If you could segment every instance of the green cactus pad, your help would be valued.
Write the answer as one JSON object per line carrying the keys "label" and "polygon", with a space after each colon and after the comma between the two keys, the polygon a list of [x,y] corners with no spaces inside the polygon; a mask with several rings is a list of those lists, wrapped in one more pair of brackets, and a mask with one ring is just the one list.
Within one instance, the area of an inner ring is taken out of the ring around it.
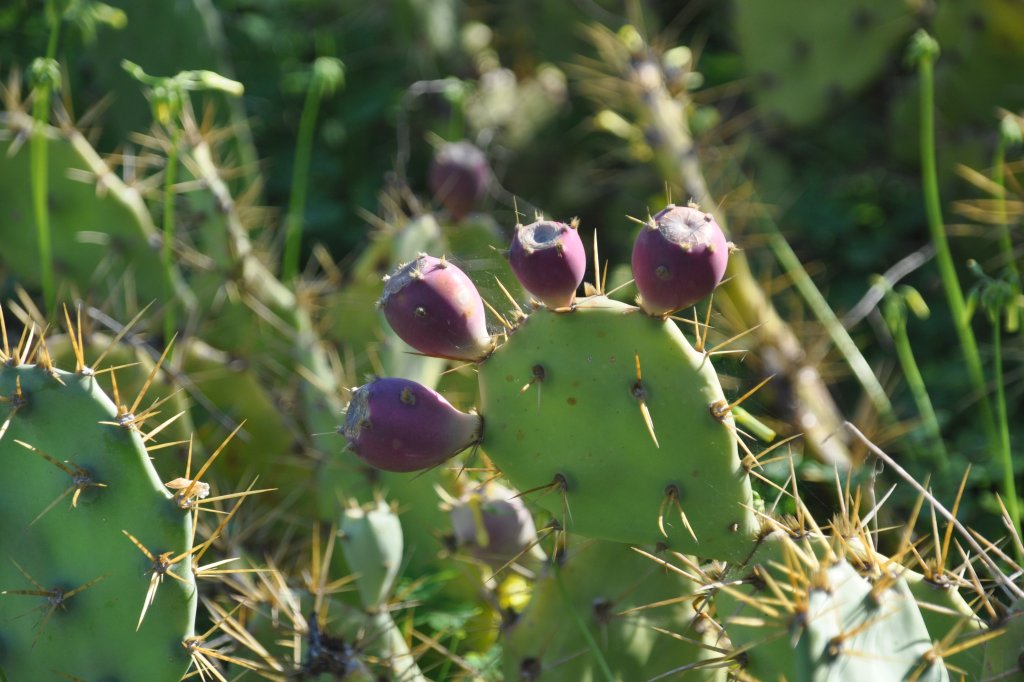
{"label": "green cactus pad", "polygon": [[[622,544],[573,537],[567,557],[558,567],[552,567],[538,580],[527,608],[502,634],[505,680],[582,680],[607,681],[599,655],[613,680],[641,680],[692,664],[684,679],[705,680],[725,679],[725,668],[701,669],[700,662],[715,657],[715,653],[696,644],[675,639],[654,629],[658,627],[699,642],[717,634],[713,629],[706,630],[689,601],[623,614],[622,612],[666,599],[667,595],[685,594],[690,586],[680,575],[663,570],[659,565]],[[593,646],[582,631],[587,628]]]}
{"label": "green cactus pad", "polygon": [[1019,600],[1010,609],[1000,625],[1002,635],[987,643],[984,654],[982,679],[991,680],[1004,680],[1019,682],[1024,679],[1024,600]]}
{"label": "green cactus pad", "polygon": [[[0,667],[10,680],[52,679],[177,681],[188,667],[189,657],[181,642],[193,634],[196,592],[190,557],[184,555],[192,548],[191,517],[173,501],[154,471],[138,431],[114,423],[118,410],[99,388],[95,378],[39,366],[6,364],[0,368],[0,394],[8,398],[3,408],[11,421],[0,441],[0,539]],[[141,626],[135,630],[154,575],[154,559],[166,553],[173,563],[163,575]],[[125,535],[129,533],[151,552],[150,559]]]}
{"label": "green cactus pad", "polygon": [[[759,526],[752,511],[751,485],[739,459],[731,418],[715,419],[709,407],[725,402],[712,362],[691,347],[673,321],[650,318],[636,308],[601,297],[582,299],[574,312],[561,314],[542,309],[531,315],[479,369],[481,404],[485,422],[483,448],[516,487],[551,513],[570,531],[591,537],[642,545],[666,544],[676,551],[723,560],[739,560],[748,554]],[[641,401],[650,413],[657,445],[646,427]],[[637,380],[637,356],[642,370],[642,383]],[[682,521],[681,508],[697,541]]]}
{"label": "green cactus pad", "polygon": [[760,107],[770,116],[777,117],[794,126],[806,125],[817,120],[845,97],[851,96],[866,86],[893,60],[905,37],[913,27],[914,15],[907,3],[884,0],[830,0],[819,2],[763,2],[759,0],[739,0],[734,4],[736,39],[744,62],[757,83],[753,93]]}
{"label": "green cactus pad", "polygon": [[340,523],[341,545],[346,561],[356,575],[356,582],[362,602],[368,610],[378,610],[388,599],[401,567],[403,544],[402,527],[397,514],[384,502],[380,501],[368,508],[352,507],[344,510]]}
{"label": "green cactus pad", "polygon": [[796,682],[808,682],[916,679],[929,682],[944,682],[950,678],[941,659],[930,659],[932,640],[916,600],[902,576],[863,571],[830,550],[828,540],[805,535],[796,539],[778,530],[764,538],[746,566],[738,569],[716,596],[718,619],[725,627],[748,676],[759,680],[787,679]]}
{"label": "green cactus pad", "polygon": [[[973,640],[989,628],[978,615],[957,588],[954,575],[942,582],[935,582],[916,572],[908,569],[901,573],[917,602],[932,641],[946,643],[946,648],[954,648],[959,644]],[[971,676],[979,676],[985,649],[980,646],[973,646],[950,656],[944,656],[944,660],[951,670],[957,669],[965,671]]]}

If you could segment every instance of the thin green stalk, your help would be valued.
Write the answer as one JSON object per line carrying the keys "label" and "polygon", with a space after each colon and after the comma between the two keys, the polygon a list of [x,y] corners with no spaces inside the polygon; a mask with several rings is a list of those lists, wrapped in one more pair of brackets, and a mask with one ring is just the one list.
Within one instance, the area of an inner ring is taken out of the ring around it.
{"label": "thin green stalk", "polygon": [[553,571],[558,589],[566,607],[576,624],[591,650],[603,675],[607,682],[615,682],[615,678],[600,648],[586,624],[572,603],[564,584],[559,568],[553,566]]}
{"label": "thin green stalk", "polygon": [[949,457],[943,441],[940,427],[928,392],[914,355],[905,323],[900,323],[892,331],[898,359],[902,370],[918,410],[921,416],[922,424],[929,439],[939,465],[939,470],[942,475],[949,471]]}
{"label": "thin green stalk", "polygon": [[769,244],[778,261],[810,308],[814,315],[825,328],[837,349],[846,361],[871,402],[875,410],[882,418],[891,423],[895,421],[892,404],[886,392],[862,353],[800,262],[799,258],[772,222],[766,220],[762,222],[769,231]]}
{"label": "thin green stalk", "polygon": [[937,50],[937,45],[934,52],[924,52],[918,61],[921,89],[920,109],[921,133],[920,138],[923,188],[927,218],[943,285],[973,390],[978,395],[983,427],[989,444],[990,452],[994,455],[999,452],[999,441],[996,433],[994,416],[986,388],[981,358],[966,309],[965,300],[956,272],[943,221],[939,191],[934,134],[934,91],[933,64]]}
{"label": "thin green stalk", "polygon": [[174,189],[178,167],[178,155],[181,131],[172,121],[171,143],[168,151],[164,182],[163,205],[163,239],[161,253],[164,272],[165,305],[164,324],[164,343],[169,343],[177,332],[177,307],[175,295],[174,269],[175,205]]}
{"label": "thin green stalk", "polygon": [[[1016,489],[1011,449],[1003,376],[1001,349],[1001,322],[999,314],[993,316],[992,330],[993,334],[994,369],[996,388],[996,396],[1000,438],[1000,456],[1003,472],[1003,496],[1012,525],[1018,534],[1021,530],[1021,520]],[[1018,565],[1024,565],[1024,555],[1022,555],[1019,543],[1012,543]]]}
{"label": "thin green stalk", "polygon": [[999,219],[998,227],[999,231],[998,240],[1001,253],[1005,261],[1005,265],[1015,278],[1019,280],[1019,271],[1015,261],[1012,242],[1007,218],[1005,180],[1005,157],[1007,144],[1005,136],[1000,135],[994,157],[993,180],[1001,190],[996,199]]}
{"label": "thin green stalk", "polygon": [[[42,78],[37,85],[37,90],[33,105],[34,130],[30,144],[30,161],[33,205],[40,259],[41,276],[45,309],[48,315],[56,314],[56,291],[52,252],[52,241],[49,216],[48,197],[48,158],[46,128],[49,120],[50,100],[52,84],[48,78]],[[46,2],[46,13],[51,25],[46,54],[46,64],[51,64],[55,58],[61,23],[61,18],[54,9],[52,0]]]}
{"label": "thin green stalk", "polygon": [[775,440],[777,433],[769,426],[739,406],[737,405],[732,408],[732,414],[737,425],[739,426],[759,440],[765,443],[769,443]]}
{"label": "thin green stalk", "polygon": [[283,256],[282,273],[282,281],[289,283],[298,276],[302,230],[302,220],[307,195],[310,159],[313,136],[322,93],[321,87],[314,83],[308,89],[301,117],[292,176],[291,195],[287,219],[285,251]]}

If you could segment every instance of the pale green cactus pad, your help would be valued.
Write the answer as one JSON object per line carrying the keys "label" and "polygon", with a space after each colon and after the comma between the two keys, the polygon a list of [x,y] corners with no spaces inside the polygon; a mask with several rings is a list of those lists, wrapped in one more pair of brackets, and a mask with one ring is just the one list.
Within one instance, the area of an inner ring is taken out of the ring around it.
{"label": "pale green cactus pad", "polygon": [[712,407],[726,404],[711,360],[691,347],[674,321],[651,318],[634,307],[601,297],[582,298],[574,312],[535,311],[479,369],[481,410],[485,420],[483,448],[513,484],[549,512],[570,531],[586,536],[639,545],[666,544],[674,550],[717,559],[741,560],[750,551],[757,528],[749,480],[737,454],[736,436],[730,415],[714,417]]}

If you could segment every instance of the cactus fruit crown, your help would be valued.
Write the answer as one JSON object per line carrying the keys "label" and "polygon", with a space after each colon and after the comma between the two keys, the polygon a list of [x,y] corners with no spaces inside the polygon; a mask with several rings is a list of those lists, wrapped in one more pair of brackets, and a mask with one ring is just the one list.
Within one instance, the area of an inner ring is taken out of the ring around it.
{"label": "cactus fruit crown", "polygon": [[583,279],[586,266],[586,254],[578,232],[578,221],[574,219],[570,224],[545,220],[540,215],[535,221],[527,225],[517,225],[508,254],[509,264],[515,276],[527,291],[547,307],[557,309],[571,307],[577,290]]}
{"label": "cactus fruit crown", "polygon": [[516,229],[524,250],[529,252],[551,248],[562,249],[560,238],[568,229],[578,229],[578,220],[574,220],[568,224],[546,220],[539,217],[535,222],[525,225],[517,225]]}
{"label": "cactus fruit crown", "polygon": [[635,240],[632,257],[632,271],[639,294],[639,305],[650,314],[663,316],[692,305],[706,297],[718,286],[724,275],[731,247],[713,216],[692,203],[686,207],[670,205],[647,221]]}

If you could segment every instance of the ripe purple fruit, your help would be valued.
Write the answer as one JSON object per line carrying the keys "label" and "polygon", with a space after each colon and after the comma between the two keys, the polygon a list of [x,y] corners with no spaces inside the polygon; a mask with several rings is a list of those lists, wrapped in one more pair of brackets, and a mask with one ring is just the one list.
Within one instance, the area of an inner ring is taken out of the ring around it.
{"label": "ripe purple fruit", "polygon": [[536,541],[537,533],[532,516],[521,498],[516,497],[513,491],[495,483],[489,483],[463,495],[453,506],[450,513],[456,545],[467,550],[478,559],[493,566],[502,566],[519,555]]}
{"label": "ripe purple fruit", "polygon": [[663,316],[692,305],[709,295],[722,280],[728,261],[730,246],[713,216],[692,205],[686,207],[670,205],[660,212],[642,228],[634,244],[632,255],[632,273],[640,295],[639,305],[650,315]]}
{"label": "ripe purple fruit", "polygon": [[464,413],[454,407],[438,393],[413,381],[397,378],[378,378],[354,390],[345,414],[345,424],[338,430],[347,440],[349,449],[370,465],[387,471],[404,472],[423,470],[439,464],[480,441],[482,433],[482,419],[479,415]]}
{"label": "ripe purple fruit", "polygon": [[436,153],[429,172],[429,184],[435,198],[448,212],[456,222],[461,221],[486,194],[490,177],[490,170],[484,153],[474,145],[467,141],[444,144]]}
{"label": "ripe purple fruit", "polygon": [[554,309],[570,307],[574,299],[576,291],[583,279],[586,266],[586,255],[575,221],[570,225],[554,221],[538,220],[528,225],[517,225],[509,253],[510,266],[524,288],[548,307]]}
{"label": "ripe purple fruit", "polygon": [[421,254],[413,261],[401,267],[387,279],[383,294],[378,303],[391,327],[399,337],[419,352],[432,356],[475,361],[487,355],[493,347],[491,338],[487,331],[483,301],[469,277],[457,267],[443,259]]}

